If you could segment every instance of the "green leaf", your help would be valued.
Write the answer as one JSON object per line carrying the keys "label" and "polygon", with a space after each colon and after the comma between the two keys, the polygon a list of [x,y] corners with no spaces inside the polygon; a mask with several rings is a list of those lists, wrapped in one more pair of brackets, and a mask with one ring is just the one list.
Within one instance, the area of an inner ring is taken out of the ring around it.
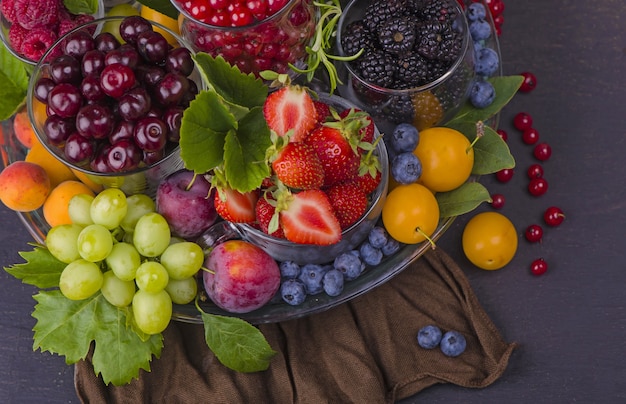
{"label": "green leaf", "polygon": [[[511,168],[515,167],[515,161],[506,142],[499,136],[495,130],[485,125],[483,136],[474,143],[474,165],[472,169],[472,174],[477,175],[483,175],[493,173],[505,168]],[[457,121],[453,128],[461,132],[472,142],[476,136],[476,123],[472,122],[465,122]]]}
{"label": "green leaf", "polygon": [[[209,90],[213,89],[229,104],[234,108],[240,107],[244,107],[248,109],[263,105],[268,93],[268,88],[264,84],[262,80],[258,79],[252,74],[244,74],[237,67],[231,66],[221,55],[215,58],[205,53],[199,52],[194,57],[195,62]],[[241,113],[236,115],[240,117]]]}
{"label": "green leaf", "polygon": [[98,10],[98,0],[64,0],[63,2],[65,6],[71,13],[76,14],[95,14]]}
{"label": "green leaf", "polygon": [[440,217],[444,218],[461,215],[469,212],[473,210],[483,202],[487,202],[491,200],[488,190],[481,184],[477,182],[467,182],[453,191],[437,193],[436,196],[440,211]]}
{"label": "green leaf", "polygon": [[33,349],[39,349],[64,356],[67,364],[73,364],[87,356],[91,343],[95,341],[93,359],[95,374],[101,374],[106,384],[123,385],[138,377],[140,368],[150,372],[150,362],[153,355],[159,357],[163,346],[161,334],[154,335],[145,343],[127,324],[127,314],[125,309],[119,309],[108,303],[100,293],[88,299],[77,301],[68,300],[59,290],[41,292],[33,297],[38,302],[32,315],[38,321],[34,327],[34,342]]}
{"label": "green leaf", "polygon": [[260,330],[243,320],[238,318],[201,313],[204,324],[205,338],[208,346],[222,364],[231,369],[240,372],[254,372],[266,370],[269,366],[271,360],[276,353],[267,342]]}
{"label": "green leaf", "polygon": [[0,83],[3,83],[0,87],[0,121],[8,119],[18,111],[24,104],[28,86],[29,79],[25,64],[15,57],[5,48],[4,44],[0,42]]}
{"label": "green leaf", "polygon": [[265,160],[265,152],[271,144],[270,131],[263,117],[262,107],[252,108],[249,114],[242,119],[237,132],[232,131],[227,134],[224,150],[225,171],[227,183],[230,187],[243,193],[258,188],[261,184],[263,179],[270,175],[270,169]]}
{"label": "green leaf", "polygon": [[445,125],[453,128],[457,121],[473,122],[486,121],[500,111],[512,98],[517,92],[523,81],[523,76],[517,75],[515,76],[501,76],[493,77],[488,79],[492,84],[496,92],[496,96],[492,104],[487,107],[482,109],[473,107],[469,102],[464,105],[457,115]]}
{"label": "green leaf", "polygon": [[179,12],[170,0],[140,0],[139,3],[148,7],[165,15],[174,19],[177,19],[179,15]]}
{"label": "green leaf", "polygon": [[58,287],[61,273],[67,264],[60,261],[54,257],[50,253],[45,247],[35,244],[31,244],[35,248],[29,252],[19,252],[19,255],[27,262],[12,265],[4,268],[6,272],[25,283],[43,289],[47,288]]}

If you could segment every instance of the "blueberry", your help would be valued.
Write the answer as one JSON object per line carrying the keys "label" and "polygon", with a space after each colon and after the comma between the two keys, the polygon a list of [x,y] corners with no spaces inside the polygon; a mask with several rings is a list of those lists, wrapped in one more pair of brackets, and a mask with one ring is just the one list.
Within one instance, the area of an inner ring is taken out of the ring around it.
{"label": "blueberry", "polygon": [[440,345],[441,350],[446,356],[453,357],[459,356],[462,352],[463,353],[466,347],[466,340],[463,335],[456,331],[447,331],[443,336],[441,340]]}
{"label": "blueberry", "polygon": [[300,265],[292,261],[284,261],[279,264],[280,273],[283,279],[296,279],[299,275],[301,270]]}
{"label": "blueberry", "polygon": [[484,108],[488,106],[492,103],[495,98],[495,89],[491,83],[487,81],[481,80],[476,80],[472,86],[470,90],[470,94],[469,98],[472,105],[477,108]]}
{"label": "blueberry", "polygon": [[404,184],[408,184],[416,182],[421,175],[422,171],[421,161],[411,152],[403,152],[394,157],[391,164],[391,170],[393,178],[399,183]]}
{"label": "blueberry", "polygon": [[381,250],[372,246],[368,241],[364,241],[361,245],[359,249],[363,262],[371,266],[375,266],[379,264],[382,260],[383,254]]}
{"label": "blueberry", "polygon": [[303,303],[306,298],[306,290],[304,284],[300,281],[296,279],[289,279],[281,283],[280,293],[283,300],[287,303],[291,305],[299,305]]}
{"label": "blueberry", "polygon": [[301,268],[301,272],[298,278],[304,285],[307,293],[308,294],[312,295],[320,293],[323,291],[323,286],[322,282],[324,274],[328,269],[318,264],[306,264]]}
{"label": "blueberry", "polygon": [[432,349],[438,346],[442,338],[442,332],[438,326],[432,325],[427,325],[418,330],[417,338],[418,344],[422,347],[426,349]]}
{"label": "blueberry", "polygon": [[374,247],[379,249],[383,247],[387,242],[389,237],[387,232],[385,228],[380,226],[374,226],[370,231],[368,238],[369,243]]}
{"label": "blueberry", "polygon": [[393,129],[391,140],[391,144],[394,150],[399,153],[406,152],[412,152],[416,147],[418,143],[419,139],[419,133],[416,127],[411,124],[407,123],[400,123]]}
{"label": "blueberry", "polygon": [[468,6],[466,13],[468,21],[474,21],[484,19],[486,18],[487,14],[485,6],[481,3],[473,3]]}
{"label": "blueberry", "polygon": [[345,279],[349,281],[357,278],[362,273],[365,268],[365,264],[361,260],[358,251],[352,250],[352,251],[341,254],[335,258],[333,264],[334,268],[340,271],[343,275]]}
{"label": "blueberry", "polygon": [[469,25],[469,31],[474,42],[475,41],[479,41],[488,39],[492,33],[491,27],[489,23],[483,19],[472,21]]}
{"label": "blueberry", "polygon": [[491,76],[497,72],[499,67],[499,57],[497,53],[493,48],[484,47],[476,52],[475,63],[474,69],[477,75],[487,77]]}
{"label": "blueberry", "polygon": [[323,277],[323,288],[326,293],[330,296],[337,296],[343,291],[344,283],[344,277],[342,272],[336,269],[331,269],[326,272]]}
{"label": "blueberry", "polygon": [[381,249],[382,252],[384,256],[389,256],[397,252],[400,248],[400,243],[396,240],[390,237],[389,237],[386,243]]}

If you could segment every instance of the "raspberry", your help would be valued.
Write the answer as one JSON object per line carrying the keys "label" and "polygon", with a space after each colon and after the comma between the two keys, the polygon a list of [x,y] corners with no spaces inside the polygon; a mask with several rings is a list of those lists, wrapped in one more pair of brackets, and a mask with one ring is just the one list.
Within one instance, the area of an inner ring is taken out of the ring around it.
{"label": "raspberry", "polygon": [[16,17],[17,22],[25,28],[30,30],[36,28],[49,27],[58,22],[58,14],[61,7],[60,0],[14,0]]}
{"label": "raspberry", "polygon": [[56,41],[57,37],[55,33],[51,30],[46,28],[35,28],[34,30],[28,31],[20,47],[20,52],[26,57],[33,60],[39,60],[43,55],[52,45]]}
{"label": "raspberry", "polygon": [[2,0],[0,3],[0,10],[8,22],[13,23],[15,22],[15,0]]}
{"label": "raspberry", "polygon": [[58,33],[59,37],[64,35],[66,34],[77,26],[77,25],[71,18],[67,18],[65,19],[61,19],[58,26]]}
{"label": "raspberry", "polygon": [[15,51],[19,51],[19,50],[24,39],[28,33],[28,30],[25,29],[18,24],[12,24],[9,30],[9,42],[11,46]]}

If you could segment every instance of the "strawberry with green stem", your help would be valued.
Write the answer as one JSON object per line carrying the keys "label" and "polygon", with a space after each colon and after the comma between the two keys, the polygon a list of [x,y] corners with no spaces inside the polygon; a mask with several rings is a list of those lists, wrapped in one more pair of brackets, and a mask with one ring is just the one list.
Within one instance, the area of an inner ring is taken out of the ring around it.
{"label": "strawberry with green stem", "polygon": [[292,141],[302,141],[307,134],[317,125],[317,112],[311,96],[306,88],[301,86],[291,84],[287,81],[286,85],[268,95],[263,106],[263,114],[269,128],[279,136],[286,136],[288,132],[292,132],[290,139]]}
{"label": "strawberry with green stem", "polygon": [[320,188],[324,182],[324,172],[321,161],[313,149],[308,145],[303,142],[294,141],[290,141],[292,131],[285,136],[279,136],[272,132],[273,145],[268,150],[268,155],[267,160],[271,164],[272,170],[278,180],[288,187],[303,190]]}

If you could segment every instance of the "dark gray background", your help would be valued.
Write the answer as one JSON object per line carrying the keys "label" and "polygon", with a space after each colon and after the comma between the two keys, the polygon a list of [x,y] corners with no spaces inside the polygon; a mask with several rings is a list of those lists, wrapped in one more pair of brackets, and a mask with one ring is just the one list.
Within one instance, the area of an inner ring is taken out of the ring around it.
{"label": "dark gray background", "polygon": [[[626,213],[625,169],[626,143],[626,30],[626,3],[622,0],[573,1],[505,0],[503,33],[501,39],[504,74],[515,74],[527,70],[535,72],[539,83],[535,92],[517,95],[502,114],[500,127],[508,131],[510,147],[517,160],[517,173],[509,184],[500,184],[486,177],[484,183],[492,192],[501,192],[508,198],[503,212],[513,221],[521,234],[528,224],[540,223],[543,210],[552,204],[565,209],[568,218],[561,227],[546,229],[543,244],[528,244],[522,239],[516,256],[512,263],[500,271],[489,272],[476,269],[462,255],[460,241],[463,226],[471,215],[458,219],[439,243],[464,269],[484,307],[506,340],[520,343],[503,376],[488,388],[476,390],[438,384],[403,402],[526,403],[609,403],[626,402],[626,261],[624,257]],[[73,386],[73,369],[60,357],[32,351],[32,295],[34,291],[0,270],[0,402],[77,402]],[[553,156],[544,166],[549,184],[548,194],[538,198],[530,197],[526,190],[525,170],[533,161],[530,147],[523,144],[517,131],[511,125],[512,117],[521,110],[531,114],[542,139],[552,144]],[[14,213],[2,206],[0,210],[0,265],[5,266],[21,261],[16,251],[23,250],[31,239]],[[549,272],[540,278],[529,273],[530,261],[542,256],[549,264]]]}

